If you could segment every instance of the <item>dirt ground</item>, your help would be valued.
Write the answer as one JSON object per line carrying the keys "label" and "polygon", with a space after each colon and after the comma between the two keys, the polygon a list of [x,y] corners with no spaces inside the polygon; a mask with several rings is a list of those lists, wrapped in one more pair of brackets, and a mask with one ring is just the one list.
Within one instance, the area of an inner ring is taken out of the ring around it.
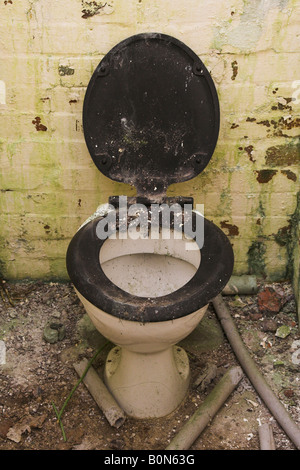
{"label": "dirt ground", "polygon": [[[212,325],[212,342],[204,342],[205,331],[197,330],[182,344],[189,356],[191,369],[191,386],[187,397],[177,410],[164,418],[147,420],[137,420],[127,417],[125,423],[118,429],[111,427],[84,385],[80,384],[66,406],[62,419],[66,436],[65,441],[55,415],[53,403],[59,411],[78,379],[73,364],[84,357],[90,359],[104,340],[91,326],[84,310],[70,284],[30,282],[26,283],[2,284],[0,303],[0,337],[2,348],[2,364],[0,368],[0,450],[163,450],[200,405],[227,370],[238,363],[229,344],[223,334],[212,307],[206,312],[206,325]],[[257,365],[276,394],[296,422],[300,420],[300,392],[299,388],[300,370],[300,338],[292,289],[288,283],[272,284],[282,301],[278,312],[266,312],[258,300],[258,295],[246,296],[224,297],[242,337]],[[245,376],[212,421],[193,444],[190,450],[259,450],[258,425],[271,422],[277,450],[295,450],[295,446],[277,424]],[[45,326],[51,322],[61,326],[66,331],[58,342],[50,343],[44,339]],[[217,366],[215,378],[205,386],[193,387],[195,380],[205,369],[208,364]],[[108,344],[99,355],[93,365],[101,377],[106,356],[112,345]],[[288,336],[278,337],[278,326],[288,326]],[[7,351],[3,357],[3,345]],[[260,286],[260,292],[267,287]]]}

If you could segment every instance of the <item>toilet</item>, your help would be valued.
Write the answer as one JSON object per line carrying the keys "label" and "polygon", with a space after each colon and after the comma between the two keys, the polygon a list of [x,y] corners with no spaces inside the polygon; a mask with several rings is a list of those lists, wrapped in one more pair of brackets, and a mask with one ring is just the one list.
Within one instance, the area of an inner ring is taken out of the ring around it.
{"label": "toilet", "polygon": [[79,229],[70,242],[66,258],[68,273],[77,294],[96,329],[114,344],[106,359],[104,377],[106,385],[119,404],[129,416],[142,419],[166,416],[177,408],[187,395],[190,381],[189,355],[177,344],[194,330],[204,316],[208,303],[223,290],[232,273],[234,261],[232,247],[226,235],[194,207],[192,198],[180,195],[168,198],[167,190],[170,185],[192,179],[202,172],[212,157],[218,138],[220,114],[217,94],[211,76],[197,55],[181,41],[167,35],[156,33],[147,33],[133,36],[116,45],[101,61],[92,76],[86,92],[83,109],[83,129],[88,150],[97,168],[111,180],[129,184],[136,189],[136,197],[113,195]]}

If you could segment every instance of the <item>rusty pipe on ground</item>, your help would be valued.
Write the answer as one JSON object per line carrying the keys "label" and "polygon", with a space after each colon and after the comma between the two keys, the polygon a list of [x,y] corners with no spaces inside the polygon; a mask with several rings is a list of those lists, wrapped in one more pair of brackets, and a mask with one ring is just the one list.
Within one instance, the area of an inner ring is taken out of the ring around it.
{"label": "rusty pipe on ground", "polygon": [[[124,412],[117,403],[105,385],[102,381],[95,369],[91,366],[83,379],[83,382],[99,407],[103,412],[110,425],[114,427],[119,428],[124,422],[126,418]],[[80,378],[88,365],[88,361],[84,358],[81,362],[73,365]]]}
{"label": "rusty pipe on ground", "polygon": [[260,449],[263,450],[276,450],[272,427],[270,423],[266,423],[261,425],[260,425],[258,429],[260,445]]}
{"label": "rusty pipe on ground", "polygon": [[289,414],[274,393],[258,369],[254,361],[251,357],[244,344],[225,304],[221,294],[219,294],[212,302],[213,306],[231,346],[241,366],[259,395],[279,424],[297,448],[300,450],[300,430]]}
{"label": "rusty pipe on ground", "polygon": [[231,276],[227,284],[224,288],[222,292],[223,295],[252,295],[258,293],[258,285],[256,276],[252,275],[242,275],[240,276]]}
{"label": "rusty pipe on ground", "polygon": [[223,376],[198,409],[187,422],[166,448],[166,450],[187,450],[199,436],[201,433],[213,418],[229,396],[234,390],[239,383],[243,376],[243,372],[240,366],[232,368]]}

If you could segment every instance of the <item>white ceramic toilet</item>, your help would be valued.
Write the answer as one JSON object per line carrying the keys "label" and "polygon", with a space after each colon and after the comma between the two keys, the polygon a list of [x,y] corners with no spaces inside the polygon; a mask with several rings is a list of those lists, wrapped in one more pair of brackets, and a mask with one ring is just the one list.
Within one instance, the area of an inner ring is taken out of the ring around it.
{"label": "white ceramic toilet", "polygon": [[[148,33],[131,37],[114,47],[103,59],[93,74],[86,93],[83,115],[83,123],[86,141],[92,158],[100,171],[113,180],[131,184],[137,189],[137,196],[127,200],[128,210],[125,221],[120,197],[110,197],[110,210],[84,224],[72,239],[67,252],[67,270],[78,295],[95,327],[116,346],[109,352],[105,367],[105,382],[120,405],[128,415],[138,418],[149,418],[165,416],[177,408],[186,395],[189,385],[189,362],[186,352],[176,344],[191,333],[202,319],[209,301],[219,294],[230,278],[233,267],[233,252],[228,239],[218,227],[192,209],[192,198],[167,198],[166,191],[170,184],[190,179],[202,171],[211,158],[217,141],[219,125],[219,111],[217,95],[210,75],[198,57],[186,46],[177,40],[165,35]],[[159,217],[153,220],[153,209],[158,206]],[[178,214],[182,216],[181,223],[177,223]],[[133,206],[139,209],[135,212],[129,211]]]}

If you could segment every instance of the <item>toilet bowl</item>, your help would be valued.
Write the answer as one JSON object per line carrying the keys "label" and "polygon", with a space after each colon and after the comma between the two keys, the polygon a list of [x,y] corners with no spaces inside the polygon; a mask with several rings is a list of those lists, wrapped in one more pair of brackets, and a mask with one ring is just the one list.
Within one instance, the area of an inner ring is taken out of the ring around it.
{"label": "toilet bowl", "polygon": [[[117,346],[111,350],[107,358],[104,374],[105,382],[122,408],[129,415],[137,418],[160,417],[172,412],[184,398],[188,389],[190,376],[187,352],[175,345],[193,331],[205,313],[207,305],[188,315],[176,319],[152,322],[138,322],[118,318],[107,313],[90,302],[77,291],[78,295],[95,327],[107,338]],[[141,304],[146,299],[156,303],[160,297],[166,297],[186,284],[194,275],[200,265],[200,250],[186,250],[187,240],[174,238],[174,232],[169,239],[161,230],[159,239],[151,239],[151,232],[148,239],[141,238],[137,240],[115,238],[106,240],[100,251],[99,263],[104,273],[113,284],[131,295],[141,298]]]}
{"label": "toilet bowl", "polygon": [[[186,352],[176,345],[194,330],[204,315],[208,304],[227,284],[233,269],[233,252],[229,240],[217,226],[193,209],[193,199],[182,197],[168,198],[165,193],[170,184],[190,179],[200,173],[209,162],[217,141],[219,125],[219,111],[217,95],[210,75],[201,61],[188,47],[170,36],[149,33],[131,37],[116,46],[103,58],[92,77],[86,93],[83,114],[83,124],[87,146],[94,162],[101,172],[113,180],[131,184],[137,189],[137,196],[127,201],[126,216],[133,204],[140,206],[147,224],[137,230],[141,221],[139,210],[125,220],[119,197],[110,196],[110,211],[91,218],[79,229],[70,242],[66,256],[68,273],[78,295],[95,327],[116,346],[108,353],[104,374],[105,382],[117,401],[128,415],[138,418],[148,418],[165,416],[177,408],[187,394],[190,379],[189,362]],[[151,220],[154,205],[159,207],[157,220]],[[170,217],[165,219],[163,215],[167,207]],[[176,223],[178,214],[182,223]]]}
{"label": "toilet bowl", "polygon": [[[204,316],[209,301],[219,293],[232,268],[231,247],[227,238],[218,227],[204,219],[205,242],[200,250],[195,239],[178,232],[160,227],[159,237],[152,238],[150,229],[146,238],[131,239],[129,235],[118,232],[118,225],[111,236],[104,240],[97,237],[97,225],[102,217],[90,221],[79,230],[70,243],[67,254],[67,266],[77,294],[96,329],[105,337],[117,346],[110,351],[106,361],[104,376],[107,386],[124,411],[130,416],[137,418],[149,418],[165,416],[177,408],[187,394],[190,378],[189,360],[185,351],[176,345],[193,331]],[[199,214],[193,213],[194,218],[204,218]]]}

